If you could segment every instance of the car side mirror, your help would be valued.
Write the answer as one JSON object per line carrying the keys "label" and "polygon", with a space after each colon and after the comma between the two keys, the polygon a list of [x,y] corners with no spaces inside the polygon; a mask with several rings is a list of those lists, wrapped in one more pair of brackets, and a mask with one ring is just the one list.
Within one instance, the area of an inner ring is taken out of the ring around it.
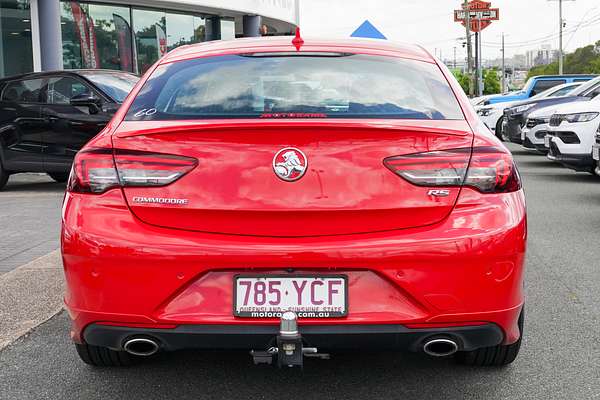
{"label": "car side mirror", "polygon": [[98,113],[101,105],[101,99],[90,93],[82,93],[72,97],[70,100],[70,105],[77,107],[88,107],[91,114],[95,114]]}

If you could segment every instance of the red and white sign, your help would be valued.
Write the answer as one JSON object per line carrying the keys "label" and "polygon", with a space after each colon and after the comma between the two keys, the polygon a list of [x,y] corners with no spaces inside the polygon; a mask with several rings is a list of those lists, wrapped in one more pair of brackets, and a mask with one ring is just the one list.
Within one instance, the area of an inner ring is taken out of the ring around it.
{"label": "red and white sign", "polygon": [[92,18],[88,17],[78,2],[72,1],[70,4],[75,24],[75,29],[80,41],[80,45],[82,60],[82,66],[85,68],[100,68],[100,60],[96,40],[96,36],[94,26],[94,22]]}
{"label": "red and white sign", "polygon": [[[470,18],[471,32],[479,32],[488,27],[491,23],[491,21],[498,20],[500,13],[498,8],[491,8],[491,3],[480,0],[474,0],[468,3],[468,9]],[[466,11],[463,5],[462,9],[454,11],[454,21],[459,22],[464,26],[466,23]]]}
{"label": "red and white sign", "polygon": [[156,35],[158,54],[159,59],[167,53],[167,41],[166,34],[164,30],[159,24],[155,24]]}

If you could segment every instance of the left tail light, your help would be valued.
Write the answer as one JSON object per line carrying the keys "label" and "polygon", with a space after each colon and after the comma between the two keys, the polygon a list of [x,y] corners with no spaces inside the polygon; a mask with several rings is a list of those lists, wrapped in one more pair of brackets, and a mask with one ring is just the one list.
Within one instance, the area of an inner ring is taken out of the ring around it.
{"label": "left tail light", "polygon": [[521,187],[521,180],[511,155],[504,150],[494,147],[473,147],[413,154],[386,158],[384,162],[385,166],[404,179],[417,186],[434,187],[470,186],[483,193],[504,193],[518,191]]}
{"label": "left tail light", "polygon": [[66,190],[73,192],[99,194],[116,187],[150,187],[163,186],[173,183],[193,169],[197,164],[197,160],[189,157],[148,152],[114,149],[97,148],[80,151],[75,158],[68,185]]}

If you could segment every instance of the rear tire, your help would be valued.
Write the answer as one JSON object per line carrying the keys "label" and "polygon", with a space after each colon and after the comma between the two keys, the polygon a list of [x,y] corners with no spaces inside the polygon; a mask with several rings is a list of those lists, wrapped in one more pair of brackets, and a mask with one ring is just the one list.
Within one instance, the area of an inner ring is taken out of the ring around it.
{"label": "rear tire", "polygon": [[108,348],[84,344],[75,344],[77,352],[82,361],[89,365],[100,367],[123,367],[132,365],[135,363],[136,359],[128,353],[124,351],[115,351]]}
{"label": "rear tire", "polygon": [[514,361],[518,356],[522,341],[524,324],[524,309],[519,316],[518,324],[520,333],[518,341],[509,345],[500,345],[482,348],[472,351],[468,351],[458,352],[455,357],[457,362],[464,365],[475,366],[503,366],[508,365]]}
{"label": "rear tire", "polygon": [[59,183],[64,183],[68,181],[69,175],[68,173],[47,173],[53,180]]}
{"label": "rear tire", "polygon": [[503,121],[503,117],[501,117],[496,124],[495,132],[495,136],[501,141],[505,141],[504,140],[502,133]]}
{"label": "rear tire", "polygon": [[4,188],[8,181],[10,174],[5,170],[0,161],[0,190],[2,190]]}

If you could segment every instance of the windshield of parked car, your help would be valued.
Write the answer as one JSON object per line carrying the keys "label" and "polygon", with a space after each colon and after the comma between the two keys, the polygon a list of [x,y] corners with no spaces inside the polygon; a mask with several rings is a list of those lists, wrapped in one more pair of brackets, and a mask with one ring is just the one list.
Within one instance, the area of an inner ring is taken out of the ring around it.
{"label": "windshield of parked car", "polygon": [[244,55],[232,55],[202,58],[165,64],[158,67],[142,88],[128,111],[126,120],[159,120],[225,118],[318,118],[336,117],[349,118],[389,118],[438,120],[451,119],[464,119],[464,115],[448,82],[437,65],[431,63],[390,57],[328,53],[303,54],[299,53],[256,53]]}
{"label": "windshield of parked car", "polygon": [[546,98],[551,97],[559,97],[564,96],[568,94],[576,88],[582,84],[576,83],[570,84],[565,84],[553,87],[546,90],[530,98],[530,100],[534,100]]}
{"label": "windshield of parked car", "polygon": [[581,96],[588,92],[591,89],[600,84],[600,77],[596,77],[596,78],[590,80],[584,83],[580,86],[568,94],[571,96]]}
{"label": "windshield of parked car", "polygon": [[106,94],[112,98],[116,103],[122,103],[138,81],[138,77],[134,75],[126,73],[108,73],[104,72],[100,73],[85,73],[84,76],[97,86]]}

